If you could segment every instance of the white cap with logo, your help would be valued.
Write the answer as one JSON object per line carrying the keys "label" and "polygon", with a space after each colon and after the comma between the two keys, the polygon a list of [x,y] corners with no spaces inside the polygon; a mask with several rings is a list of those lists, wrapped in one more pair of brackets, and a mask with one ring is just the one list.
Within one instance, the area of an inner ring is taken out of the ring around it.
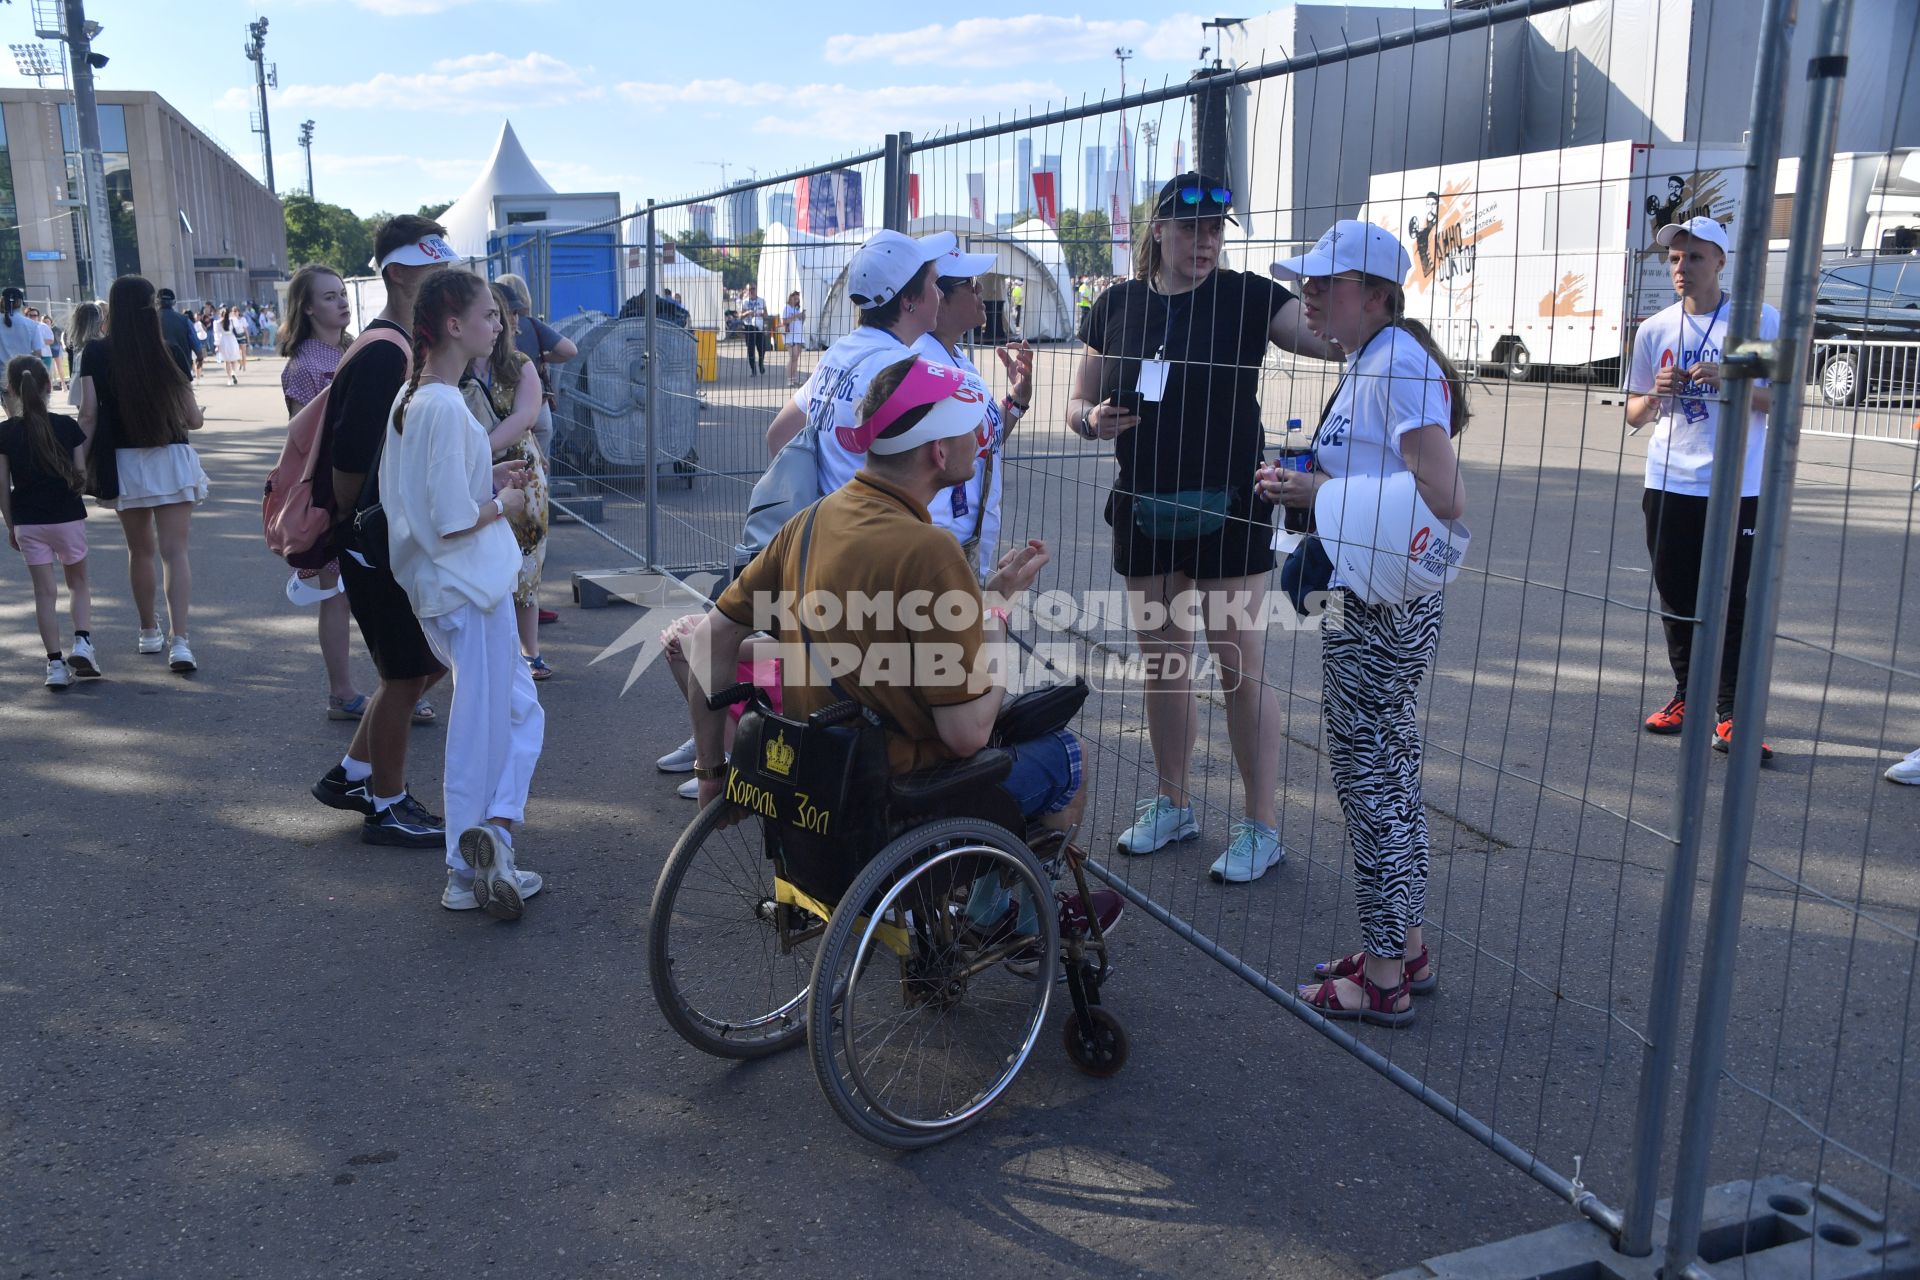
{"label": "white cap with logo", "polygon": [[1685,234],[1691,239],[1702,240],[1717,246],[1724,254],[1730,250],[1726,230],[1717,219],[1707,216],[1697,216],[1681,222],[1669,224],[1660,228],[1655,235],[1655,241],[1661,248],[1671,247],[1673,241],[1678,235]]}
{"label": "white cap with logo", "polygon": [[1402,244],[1390,231],[1378,225],[1351,219],[1337,220],[1308,253],[1270,264],[1272,274],[1281,279],[1295,280],[1307,277],[1326,277],[1350,271],[1389,280],[1402,285],[1411,267],[1411,258]]}
{"label": "white cap with logo", "polygon": [[892,301],[927,262],[957,253],[958,239],[952,232],[940,232],[916,239],[894,230],[878,230],[869,237],[854,254],[848,266],[847,279],[848,298],[861,310],[871,310]]}

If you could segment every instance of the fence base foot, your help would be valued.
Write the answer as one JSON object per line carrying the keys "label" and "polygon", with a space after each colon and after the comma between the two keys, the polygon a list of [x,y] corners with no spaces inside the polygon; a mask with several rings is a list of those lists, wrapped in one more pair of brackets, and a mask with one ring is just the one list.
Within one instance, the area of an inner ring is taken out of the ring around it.
{"label": "fence base foot", "polygon": [[[1837,1189],[1775,1175],[1755,1182],[1742,1180],[1708,1190],[1698,1259],[1691,1273],[1699,1276],[1772,1280],[1818,1276],[1825,1280],[1889,1276],[1920,1277],[1920,1255],[1905,1233],[1892,1232],[1880,1214]],[[1629,1258],[1615,1251],[1612,1239],[1598,1225],[1584,1220],[1434,1258],[1384,1278],[1388,1280],[1518,1280],[1546,1275],[1558,1280],[1657,1280],[1662,1262],[1671,1201],[1662,1201],[1656,1209],[1653,1252],[1645,1258]]]}
{"label": "fence base foot", "polygon": [[604,521],[603,498],[598,494],[569,496],[564,498],[550,494],[550,518],[553,523],[581,522],[598,525]]}

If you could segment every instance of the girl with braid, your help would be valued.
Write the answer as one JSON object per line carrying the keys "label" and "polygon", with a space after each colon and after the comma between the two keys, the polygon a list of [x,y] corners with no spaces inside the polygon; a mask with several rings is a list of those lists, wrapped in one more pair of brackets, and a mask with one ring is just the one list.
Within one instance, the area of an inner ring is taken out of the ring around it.
{"label": "girl with braid", "polygon": [[[1399,1027],[1413,1022],[1412,994],[1430,992],[1438,985],[1422,929],[1430,851],[1420,785],[1419,685],[1436,652],[1444,605],[1440,592],[1371,605],[1344,584],[1336,568],[1327,583],[1335,599],[1323,637],[1323,707],[1329,764],[1353,849],[1356,903],[1363,936],[1362,950],[1315,966],[1319,984],[1300,988],[1301,998],[1325,1017]],[[1319,486],[1334,478],[1411,475],[1419,496],[1440,521],[1462,517],[1467,501],[1452,444],[1467,420],[1463,381],[1422,324],[1405,317],[1404,281],[1412,263],[1403,245],[1384,227],[1342,219],[1305,255],[1272,264],[1275,276],[1301,282],[1307,327],[1351,354],[1314,439],[1313,471],[1306,473],[1264,465],[1255,473],[1258,492],[1270,502],[1310,509]]]}
{"label": "girl with braid", "polygon": [[488,355],[502,326],[501,309],[485,280],[462,270],[443,270],[424,283],[413,312],[411,376],[393,408],[378,471],[392,575],[404,590],[435,655],[451,674],[453,692],[443,771],[447,877],[441,904],[451,910],[483,909],[498,919],[516,919],[542,884],[541,876],[516,865],[513,827],[523,819],[527,795],[543,742],[544,718],[530,673],[521,659],[512,598],[522,558],[508,522],[525,516],[527,467],[520,460],[494,466],[486,430],[468,409],[458,385],[469,364]]}

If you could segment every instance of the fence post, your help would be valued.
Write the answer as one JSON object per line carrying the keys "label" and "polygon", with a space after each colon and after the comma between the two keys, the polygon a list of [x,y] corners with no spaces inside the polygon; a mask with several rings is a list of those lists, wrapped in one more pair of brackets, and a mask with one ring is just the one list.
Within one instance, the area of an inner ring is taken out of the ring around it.
{"label": "fence post", "polygon": [[910,170],[910,159],[906,147],[907,134],[891,133],[885,136],[882,177],[882,212],[883,228],[903,231],[907,221],[907,174]]}
{"label": "fence post", "polygon": [[[1650,1255],[1669,1089],[1676,1062],[1682,972],[1687,953],[1700,847],[1705,839],[1709,754],[1717,701],[1747,432],[1724,429],[1717,433],[1697,592],[1681,746],[1676,845],[1662,901],[1648,1006],[1648,1050],[1643,1062],[1629,1171],[1629,1193],[1618,1250],[1631,1257]],[[1727,333],[1731,343],[1757,332],[1794,15],[1797,0],[1767,0],[1758,26],[1760,43],[1751,114],[1752,119]],[[1725,385],[1722,421],[1744,422],[1752,383],[1744,379]]]}
{"label": "fence post", "polygon": [[[1769,416],[1748,606],[1741,649],[1741,678],[1733,710],[1734,724],[1701,972],[1708,977],[1700,984],[1663,1273],[1675,1277],[1696,1258],[1726,1038],[1758,785],[1760,762],[1803,411],[1804,344],[1811,330],[1823,212],[1827,204],[1845,69],[1852,0],[1823,0],[1820,7],[1818,48],[1808,67],[1810,90],[1787,261],[1779,340],[1770,347],[1757,343],[1723,359],[1734,393],[1726,412],[1748,405],[1753,376],[1768,376],[1779,396]],[[1740,248],[1764,265],[1767,230],[1765,216],[1754,220],[1752,192],[1748,195]],[[1774,38],[1784,49],[1793,32],[1787,25]],[[1761,272],[1755,269],[1751,286],[1757,298]],[[1771,202],[1772,184],[1762,194]],[[1753,332],[1730,328],[1730,335]]]}
{"label": "fence post", "polygon": [[644,393],[646,492],[646,563],[651,570],[660,567],[658,500],[656,315],[657,264],[655,242],[656,227],[655,200],[648,198],[645,219],[644,295],[645,299],[643,366],[646,378]]}

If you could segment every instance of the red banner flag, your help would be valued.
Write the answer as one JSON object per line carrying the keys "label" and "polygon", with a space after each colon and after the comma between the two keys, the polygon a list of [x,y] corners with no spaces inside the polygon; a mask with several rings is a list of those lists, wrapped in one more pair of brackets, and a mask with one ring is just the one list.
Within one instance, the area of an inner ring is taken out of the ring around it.
{"label": "red banner flag", "polygon": [[1055,174],[1049,170],[1035,170],[1031,176],[1037,214],[1046,225],[1057,229],[1057,195],[1055,187]]}
{"label": "red banner flag", "polygon": [[917,219],[920,215],[920,180],[918,174],[908,174],[908,215],[910,219]]}

